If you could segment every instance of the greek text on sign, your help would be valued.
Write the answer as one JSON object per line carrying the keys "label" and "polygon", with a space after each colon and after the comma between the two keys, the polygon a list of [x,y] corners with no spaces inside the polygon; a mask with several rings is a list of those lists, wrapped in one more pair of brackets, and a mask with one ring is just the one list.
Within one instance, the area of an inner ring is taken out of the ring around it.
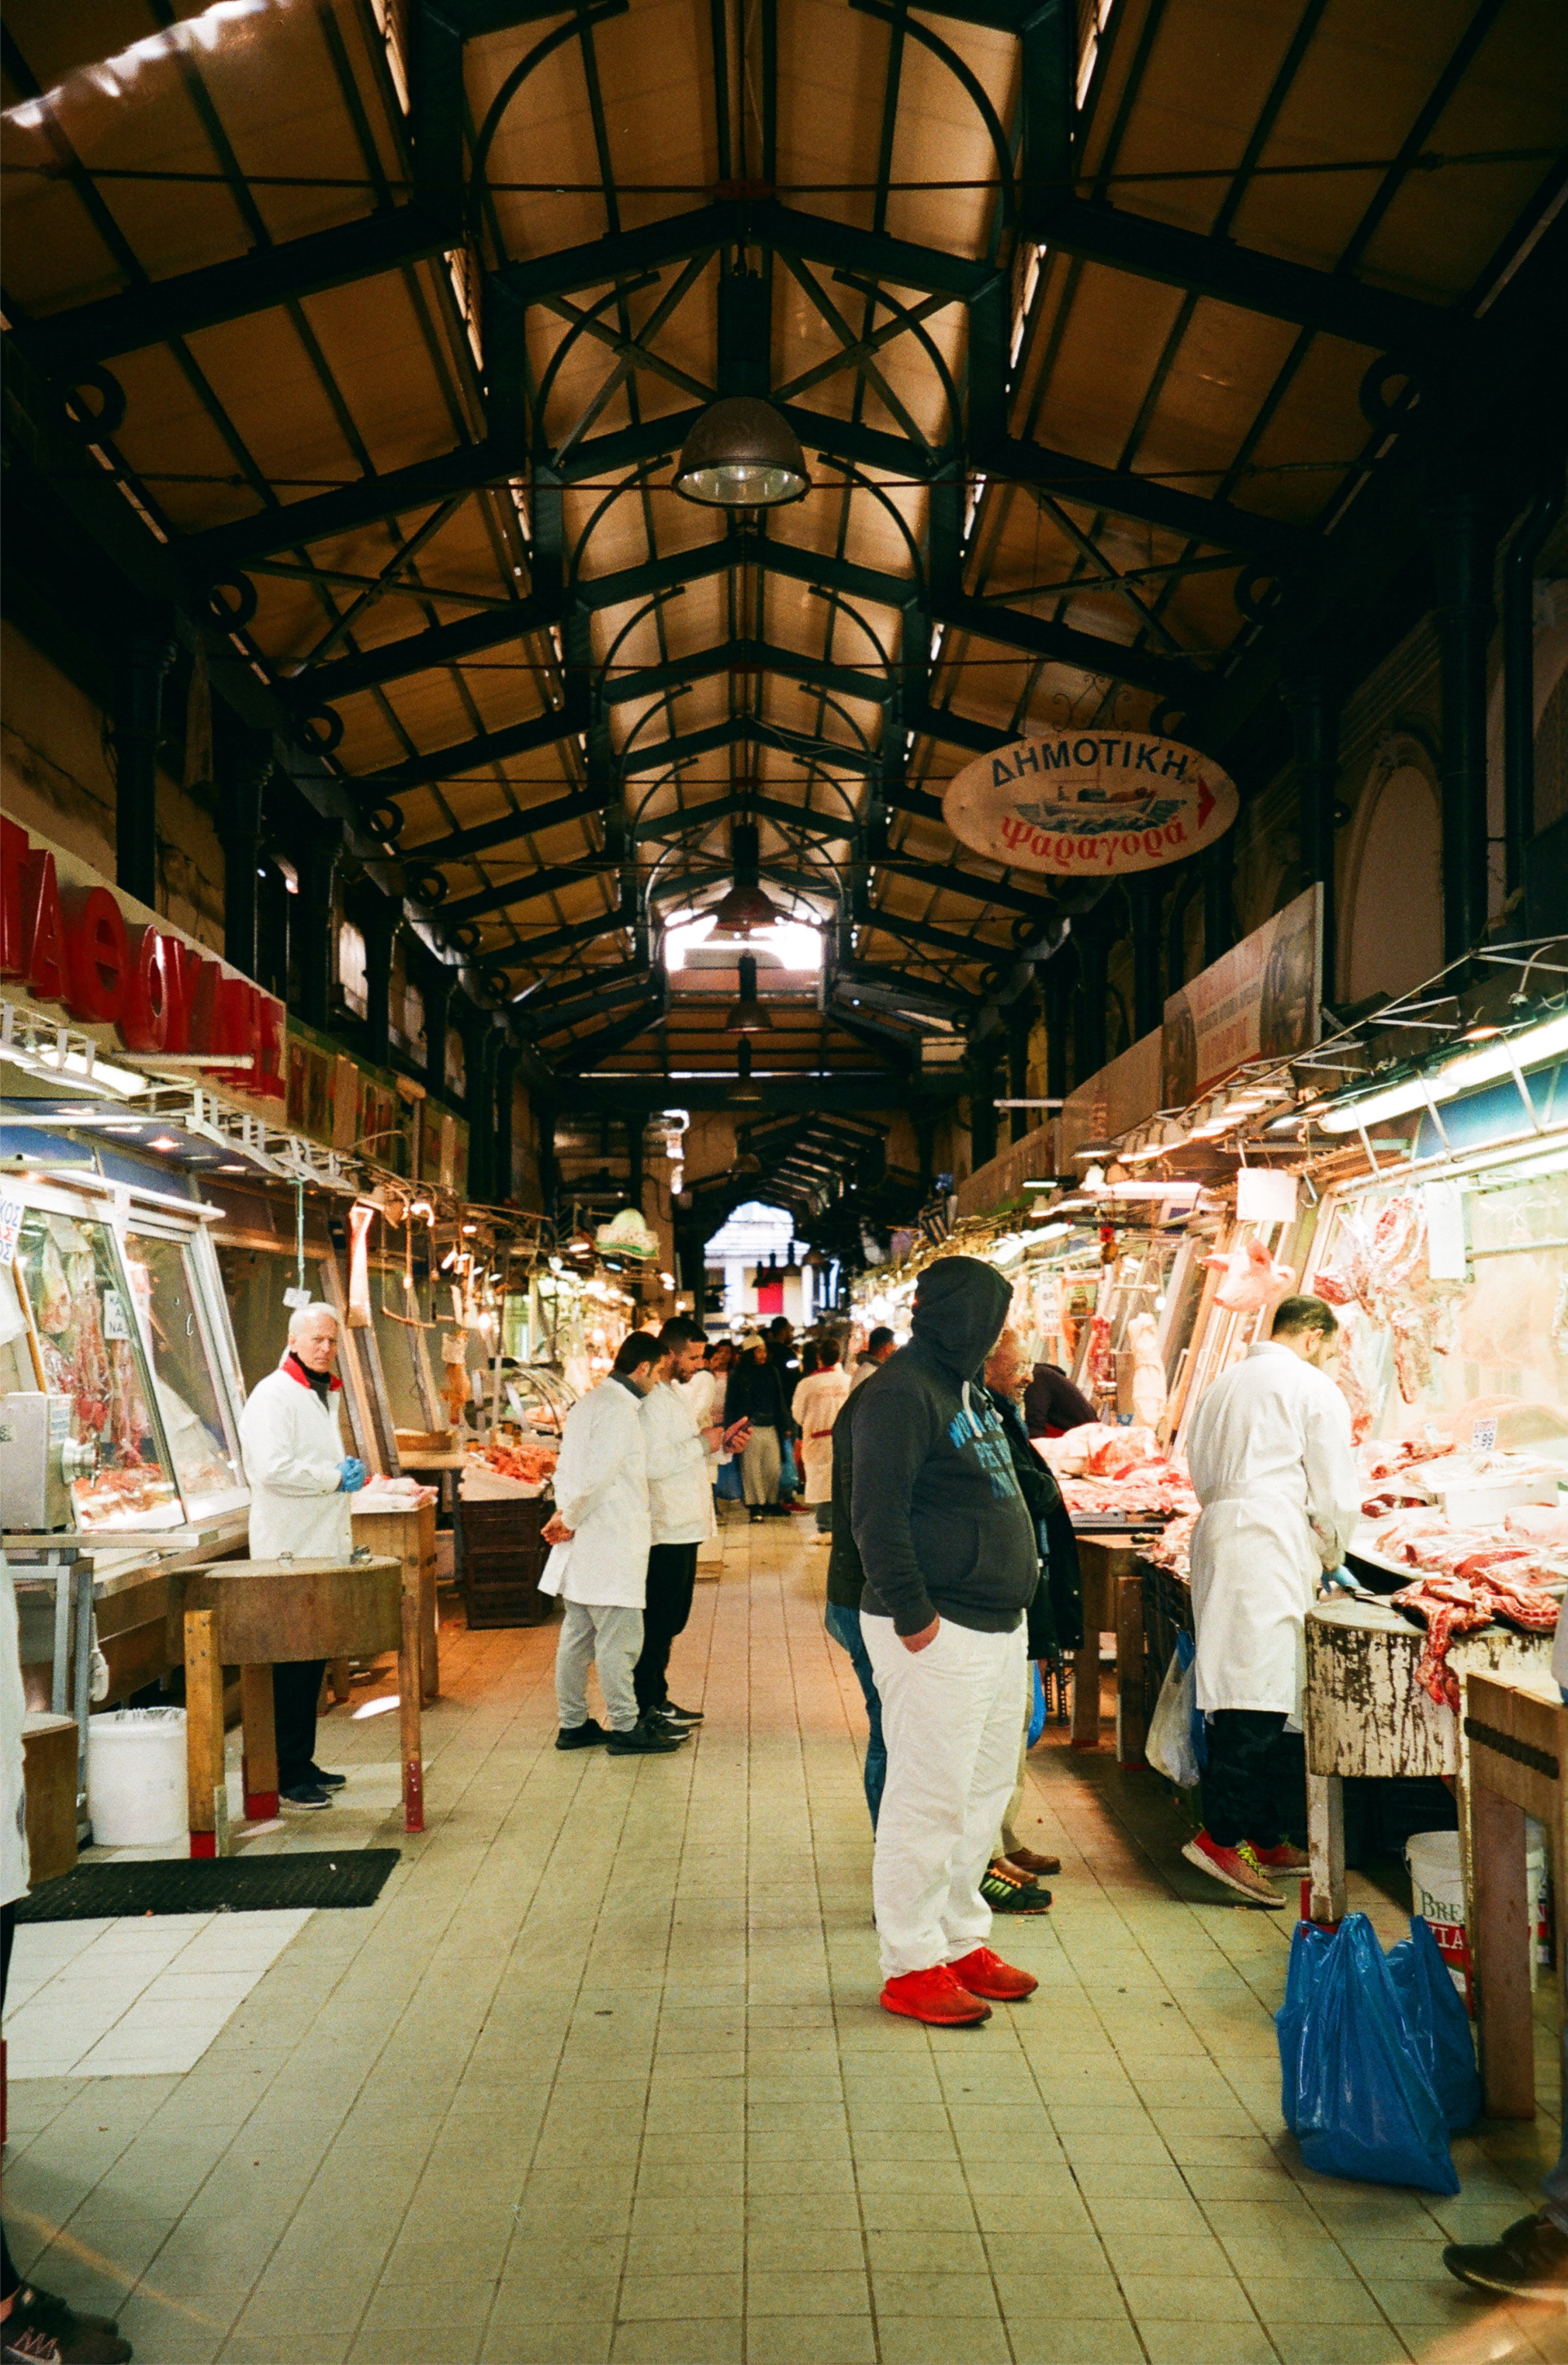
{"label": "greek text on sign", "polygon": [[1069,732],[1016,743],[963,767],[950,780],[944,800],[944,817],[954,836],[972,850],[1007,866],[1070,877],[1142,871],[1180,860],[1216,840],[1236,818],[1238,801],[1233,783],[1211,760],[1193,748],[1164,738]]}

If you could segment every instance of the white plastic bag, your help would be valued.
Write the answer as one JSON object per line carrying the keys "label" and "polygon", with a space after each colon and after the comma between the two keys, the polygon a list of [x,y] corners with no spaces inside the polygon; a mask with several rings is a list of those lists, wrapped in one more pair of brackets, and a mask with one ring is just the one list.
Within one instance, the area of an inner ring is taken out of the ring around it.
{"label": "white plastic bag", "polygon": [[1195,1659],[1191,1637],[1180,1633],[1149,1727],[1146,1745],[1147,1762],[1183,1789],[1198,1786],[1202,1771],[1193,1744],[1193,1729],[1195,1708]]}

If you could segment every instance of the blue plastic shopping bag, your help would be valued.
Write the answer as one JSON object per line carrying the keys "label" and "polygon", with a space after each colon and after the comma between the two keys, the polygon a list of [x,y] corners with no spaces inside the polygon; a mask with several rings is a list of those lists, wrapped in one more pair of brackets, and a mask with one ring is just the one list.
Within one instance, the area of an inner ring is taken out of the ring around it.
{"label": "blue plastic shopping bag", "polygon": [[800,1491],[801,1482],[792,1440],[786,1436],[781,1441],[780,1457],[780,1472],[778,1490],[780,1498],[793,1495]]}
{"label": "blue plastic shopping bag", "polygon": [[1456,2133],[1471,2126],[1482,2113],[1483,2097],[1469,2017],[1426,1919],[1412,1915],[1409,1938],[1392,1948],[1385,1960],[1402,2005],[1412,2039],[1438,2099],[1450,2130]]}
{"label": "blue plastic shopping bag", "polygon": [[1455,2194],[1461,2184],[1449,2154],[1447,2124],[1387,1961],[1368,1917],[1358,1912],[1333,1933],[1308,1922],[1298,1923],[1293,1940],[1284,2003],[1276,2017],[1282,2068],[1282,2112],[1308,2167],[1324,2175]]}
{"label": "blue plastic shopping bag", "polygon": [[1033,1678],[1031,1709],[1026,1735],[1026,1746],[1032,1748],[1038,1741],[1044,1729],[1047,1712],[1047,1705],[1043,1680],[1038,1663],[1033,1662],[1031,1670]]}
{"label": "blue plastic shopping bag", "polygon": [[744,1500],[744,1485],[739,1457],[719,1464],[714,1482],[715,1492],[720,1500],[740,1502]]}

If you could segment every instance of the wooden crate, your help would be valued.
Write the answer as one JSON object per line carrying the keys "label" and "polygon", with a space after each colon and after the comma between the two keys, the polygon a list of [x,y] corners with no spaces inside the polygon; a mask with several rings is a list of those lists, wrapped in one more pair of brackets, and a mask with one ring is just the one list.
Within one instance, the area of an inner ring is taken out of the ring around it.
{"label": "wooden crate", "polygon": [[454,1519],[456,1578],[470,1630],[546,1623],[554,1614],[554,1597],[539,1593],[539,1582],[549,1552],[541,1534],[554,1508],[548,1498],[467,1502],[458,1498]]}

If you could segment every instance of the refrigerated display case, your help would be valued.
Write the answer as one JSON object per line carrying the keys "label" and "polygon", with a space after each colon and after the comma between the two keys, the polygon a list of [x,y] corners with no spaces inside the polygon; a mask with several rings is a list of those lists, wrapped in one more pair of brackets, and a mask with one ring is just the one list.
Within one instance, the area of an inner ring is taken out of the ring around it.
{"label": "refrigerated display case", "polygon": [[135,1211],[124,1234],[124,1254],[142,1339],[151,1363],[158,1405],[187,1520],[196,1525],[225,1510],[243,1508],[248,1499],[238,1446],[239,1370],[227,1319],[218,1312],[223,1297],[216,1260],[204,1235]]}

